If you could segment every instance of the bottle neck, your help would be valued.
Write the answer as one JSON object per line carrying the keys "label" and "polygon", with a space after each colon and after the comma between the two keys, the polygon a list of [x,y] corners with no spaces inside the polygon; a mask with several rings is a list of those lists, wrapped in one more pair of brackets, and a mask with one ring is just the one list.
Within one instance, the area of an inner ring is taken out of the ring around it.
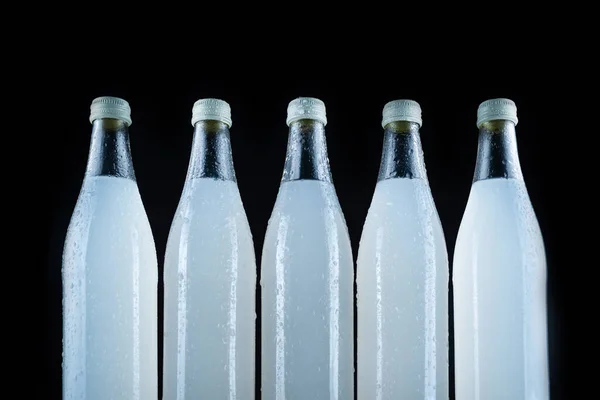
{"label": "bottle neck", "polygon": [[487,179],[500,178],[523,179],[517,149],[515,123],[505,120],[495,120],[483,123],[479,130],[478,149],[475,172],[473,182]]}
{"label": "bottle neck", "polygon": [[93,123],[92,135],[87,166],[86,172],[86,176],[110,176],[130,179],[135,181],[135,176],[130,149],[129,134],[129,129],[127,123],[121,120],[109,118],[96,119]]}
{"label": "bottle neck", "polygon": [[378,180],[379,181],[396,178],[423,179],[427,179],[422,148],[420,139],[419,124],[413,122],[403,121],[396,121],[385,125],[383,148]]}
{"label": "bottle neck", "polygon": [[203,120],[197,122],[195,125],[193,142],[187,178],[188,180],[198,178],[210,178],[219,180],[236,182],[236,178],[233,163],[229,129],[228,125],[222,122],[211,120]]}
{"label": "bottle neck", "polygon": [[315,120],[307,119],[303,119],[291,123],[289,130],[288,143],[287,147],[285,164],[282,182],[298,180],[316,180],[326,182],[332,182],[328,158],[324,124]]}

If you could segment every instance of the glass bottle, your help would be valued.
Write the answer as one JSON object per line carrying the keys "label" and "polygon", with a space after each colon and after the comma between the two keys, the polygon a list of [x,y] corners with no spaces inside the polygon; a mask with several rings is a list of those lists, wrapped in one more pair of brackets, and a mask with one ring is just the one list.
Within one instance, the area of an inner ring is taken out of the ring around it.
{"label": "glass bottle", "polygon": [[383,110],[384,141],[378,181],[362,232],[357,261],[357,328],[358,356],[357,387],[359,400],[386,399],[448,399],[448,258],[444,235],[428,181],[420,138],[422,122],[420,104],[411,100],[395,100],[386,104]]}
{"label": "glass bottle", "polygon": [[526,187],[520,165],[516,139],[517,112],[515,103],[508,99],[493,99],[483,102],[478,109],[479,142],[473,183],[457,237],[453,263],[455,364],[456,398],[463,400],[476,399],[547,400],[549,396],[547,349],[546,296],[546,261],[542,235]]}
{"label": "glass bottle", "polygon": [[353,395],[353,260],[348,232],[332,180],[327,154],[325,127],[327,122],[324,103],[320,99],[302,97],[291,101],[288,107],[287,120],[289,131],[286,157],[283,175],[273,212],[270,218],[263,247],[261,270],[262,304],[262,383],[262,400],[307,399],[351,399]]}
{"label": "glass bottle", "polygon": [[119,400],[157,398],[157,260],[153,236],[137,185],[129,146],[130,106],[125,100],[113,97],[99,97],[92,101],[90,121],[93,125],[88,161],[82,186],[68,229],[64,246],[62,270],[63,298],[63,399],[99,400],[112,399]]}
{"label": "glass bottle", "polygon": [[230,140],[231,112],[229,104],[219,99],[199,99],[193,106],[192,121],[194,136],[187,176],[179,204],[171,226],[166,250],[164,276],[164,338],[163,399],[255,399],[255,305],[256,265],[252,236],[236,180]]}

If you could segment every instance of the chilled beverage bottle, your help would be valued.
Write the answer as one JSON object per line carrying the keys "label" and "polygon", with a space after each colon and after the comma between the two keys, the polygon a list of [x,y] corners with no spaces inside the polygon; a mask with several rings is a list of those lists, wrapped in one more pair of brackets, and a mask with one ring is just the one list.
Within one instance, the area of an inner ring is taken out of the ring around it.
{"label": "chilled beverage bottle", "polygon": [[63,400],[141,400],[157,398],[157,261],[153,236],[137,185],[129,146],[130,107],[126,101],[115,97],[99,97],[92,101],[90,120],[93,126],[87,166],[82,186],[69,226],[64,247],[62,271],[63,297]]}
{"label": "chilled beverage bottle", "polygon": [[546,303],[546,266],[544,246],[538,223],[528,194],[519,162],[515,127],[518,122],[515,103],[507,99],[493,99],[481,103],[477,113],[477,125],[479,129],[478,151],[473,183],[457,237],[453,263],[455,354],[456,400],[547,400],[549,396],[547,350]]}
{"label": "chilled beverage bottle", "polygon": [[395,100],[386,104],[383,110],[384,143],[378,179],[363,229],[357,259],[357,328],[358,356],[357,387],[359,400],[424,399],[448,399],[448,259],[444,235],[428,182],[420,138],[421,108],[417,102],[410,100]]}
{"label": "chilled beverage bottle", "polygon": [[164,275],[164,345],[163,396],[165,400],[229,399],[254,399],[255,359],[255,305],[256,267],[252,236],[238,188],[234,169],[230,139],[231,113],[229,104],[222,100],[209,98],[199,100],[193,105],[192,120],[194,135],[190,160],[182,195],[171,226],[166,249]]}
{"label": "chilled beverage bottle", "polygon": [[284,172],[275,205],[269,222],[263,247],[261,271],[262,303],[262,400],[344,400],[353,398],[353,260],[348,232],[332,181],[326,147],[325,126],[327,122],[324,102],[314,98],[297,98],[289,103],[287,117],[289,132]]}

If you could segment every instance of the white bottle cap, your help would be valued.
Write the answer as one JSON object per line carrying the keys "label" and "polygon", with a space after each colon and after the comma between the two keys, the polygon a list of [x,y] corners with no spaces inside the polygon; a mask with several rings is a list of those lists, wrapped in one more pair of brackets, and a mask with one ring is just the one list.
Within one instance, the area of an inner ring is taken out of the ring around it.
{"label": "white bottle cap", "polygon": [[405,121],[414,122],[422,126],[421,110],[420,106],[416,101],[403,99],[388,102],[384,107],[382,113],[382,127],[385,127],[388,123],[398,121]]}
{"label": "white bottle cap", "polygon": [[191,123],[193,127],[198,121],[205,120],[214,120],[222,122],[230,127],[232,126],[231,111],[230,105],[226,102],[222,100],[214,98],[206,98],[204,99],[200,99],[195,102],[193,106]]}
{"label": "white bottle cap", "polygon": [[110,118],[119,119],[125,121],[128,125],[132,125],[131,114],[131,110],[128,102],[121,98],[106,96],[93,99],[90,108],[90,122],[93,123],[95,119]]}
{"label": "white bottle cap", "polygon": [[514,122],[515,126],[518,122],[517,113],[517,109],[515,104],[512,100],[504,98],[497,98],[484,101],[479,106],[477,112],[477,126],[478,128],[485,122],[493,120],[508,120]]}
{"label": "white bottle cap", "polygon": [[312,119],[327,125],[326,110],[324,102],[316,98],[308,97],[300,97],[291,101],[288,106],[286,123],[288,126],[295,121],[302,119]]}

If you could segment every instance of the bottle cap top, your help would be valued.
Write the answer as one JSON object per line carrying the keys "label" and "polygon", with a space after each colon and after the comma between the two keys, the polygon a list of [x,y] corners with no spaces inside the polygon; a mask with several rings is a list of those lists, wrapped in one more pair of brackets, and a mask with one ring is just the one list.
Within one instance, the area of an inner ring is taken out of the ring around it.
{"label": "bottle cap top", "polygon": [[106,96],[98,97],[93,100],[90,107],[90,122],[93,123],[95,119],[108,118],[119,119],[125,121],[128,125],[132,125],[131,114],[131,110],[128,102],[121,98]]}
{"label": "bottle cap top", "polygon": [[205,120],[214,120],[223,122],[230,127],[232,126],[231,111],[230,105],[226,102],[222,100],[214,98],[204,98],[196,101],[193,106],[191,123],[193,127],[198,121]]}
{"label": "bottle cap top", "polygon": [[288,126],[293,122],[302,119],[312,119],[327,125],[326,110],[324,102],[316,98],[308,97],[300,97],[291,101],[288,106],[286,123]]}
{"label": "bottle cap top", "polygon": [[483,102],[479,105],[477,112],[477,125],[478,129],[483,123],[493,120],[508,120],[514,122],[515,126],[518,122],[517,113],[517,109],[515,104],[512,100],[504,98],[498,98],[494,99],[490,99]]}
{"label": "bottle cap top", "polygon": [[416,101],[404,99],[390,101],[385,105],[382,112],[382,127],[385,127],[388,123],[396,121],[405,121],[414,122],[422,126],[421,110],[420,106]]}

